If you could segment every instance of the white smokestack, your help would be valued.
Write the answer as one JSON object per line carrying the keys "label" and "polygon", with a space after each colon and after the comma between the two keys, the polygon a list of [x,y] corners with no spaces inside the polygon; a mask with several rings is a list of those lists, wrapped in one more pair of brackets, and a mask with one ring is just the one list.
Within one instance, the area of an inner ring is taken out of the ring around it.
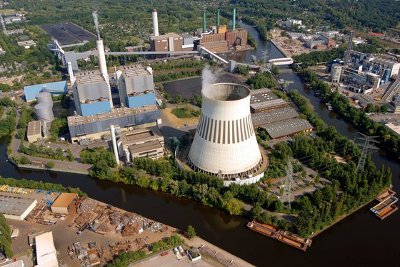
{"label": "white smokestack", "polygon": [[98,54],[100,69],[102,75],[104,79],[107,83],[109,88],[109,99],[111,108],[113,108],[112,95],[109,80],[108,72],[106,62],[104,47],[103,40],[102,41],[101,39],[96,41],[97,45]]}
{"label": "white smokestack", "polygon": [[114,125],[110,125],[110,127],[112,138],[113,151],[114,151],[115,158],[117,165],[120,165],[119,158],[119,156],[117,146],[116,140],[115,129]]}
{"label": "white smokestack", "polygon": [[76,80],[75,76],[74,75],[71,62],[68,62],[67,64],[68,68],[68,72],[70,79],[71,86],[73,86]]}
{"label": "white smokestack", "polygon": [[153,30],[154,36],[159,36],[158,23],[158,18],[157,11],[155,8],[152,13],[153,25]]}

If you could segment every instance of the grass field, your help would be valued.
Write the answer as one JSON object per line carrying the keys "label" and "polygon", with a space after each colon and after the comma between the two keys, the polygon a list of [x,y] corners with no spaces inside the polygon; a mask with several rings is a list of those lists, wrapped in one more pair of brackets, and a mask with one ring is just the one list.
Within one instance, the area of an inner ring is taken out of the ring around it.
{"label": "grass field", "polygon": [[184,106],[186,107],[178,107],[173,109],[172,112],[177,118],[191,118],[200,116],[201,113],[200,110],[196,110],[188,106]]}

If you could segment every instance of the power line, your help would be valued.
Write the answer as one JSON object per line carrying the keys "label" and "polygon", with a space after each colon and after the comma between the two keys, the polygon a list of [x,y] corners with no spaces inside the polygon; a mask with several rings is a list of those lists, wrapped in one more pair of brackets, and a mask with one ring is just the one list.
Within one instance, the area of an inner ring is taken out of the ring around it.
{"label": "power line", "polygon": [[362,147],[362,152],[357,165],[356,171],[359,172],[363,172],[367,156],[369,151],[372,150],[377,150],[377,147],[372,143],[378,143],[378,141],[374,139],[378,137],[379,136],[368,136],[364,134],[360,133],[359,133],[362,137],[357,139],[359,139],[364,142],[362,143],[358,143],[358,145]]}

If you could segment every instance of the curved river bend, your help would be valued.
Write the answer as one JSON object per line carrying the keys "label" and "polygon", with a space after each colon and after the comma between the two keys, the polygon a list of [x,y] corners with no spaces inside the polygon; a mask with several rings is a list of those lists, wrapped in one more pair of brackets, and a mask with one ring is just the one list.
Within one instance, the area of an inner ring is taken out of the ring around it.
{"label": "curved river bend", "polygon": [[[273,240],[269,239],[247,229],[245,225],[247,221],[242,218],[229,216],[213,208],[207,207],[186,199],[178,199],[163,193],[146,190],[137,187],[97,180],[84,175],[38,171],[20,170],[6,162],[6,153],[7,143],[5,139],[0,139],[0,175],[4,177],[23,178],[59,183],[68,186],[78,187],[87,192],[89,196],[99,200],[184,230],[189,224],[194,226],[200,236],[210,242],[258,266],[382,266],[386,264],[392,266],[399,266],[400,258],[400,211],[382,221],[377,220],[369,211],[368,205],[313,239],[313,246],[305,253]],[[311,100],[316,112],[329,124],[333,125],[344,135],[352,139],[356,137],[356,130],[333,113],[328,111],[310,91],[305,90],[298,76],[290,68],[282,68],[280,77],[293,82],[289,84],[289,89],[296,89]],[[260,58],[263,51],[267,49],[269,58],[281,57],[280,53],[271,43],[261,41],[255,29],[246,25],[241,25],[249,30],[250,35],[257,41],[257,51],[250,51],[239,57],[238,61],[250,61],[252,54]],[[374,162],[379,166],[384,165],[392,169],[394,189],[400,193],[400,185],[399,181],[400,169],[399,164],[392,161],[380,152],[373,155]],[[200,78],[185,80],[179,86],[196,83],[200,86]]]}

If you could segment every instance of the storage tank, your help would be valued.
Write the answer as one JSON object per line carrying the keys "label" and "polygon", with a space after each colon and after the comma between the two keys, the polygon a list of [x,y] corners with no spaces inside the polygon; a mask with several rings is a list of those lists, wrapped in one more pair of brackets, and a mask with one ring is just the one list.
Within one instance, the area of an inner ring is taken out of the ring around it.
{"label": "storage tank", "polygon": [[35,112],[38,118],[38,120],[49,122],[51,122],[54,118],[53,112],[52,107],[53,109],[53,103],[51,94],[48,92],[40,92],[36,97],[37,103],[35,106]]}
{"label": "storage tank", "polygon": [[250,92],[249,88],[238,84],[228,83],[218,83],[207,86],[202,89],[202,113],[192,145],[189,152],[189,162],[193,169],[218,176],[225,180],[236,180],[245,179],[251,177],[260,169],[263,162],[252,123],[250,111]]}

